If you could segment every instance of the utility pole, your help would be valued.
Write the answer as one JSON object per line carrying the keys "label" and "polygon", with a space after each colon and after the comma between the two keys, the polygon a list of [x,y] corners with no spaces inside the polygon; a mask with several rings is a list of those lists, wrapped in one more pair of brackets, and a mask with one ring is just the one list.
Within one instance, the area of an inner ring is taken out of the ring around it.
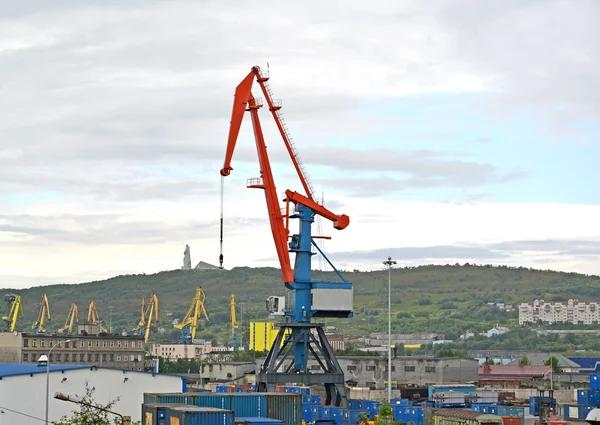
{"label": "utility pole", "polygon": [[391,405],[392,381],[392,359],[391,355],[392,351],[391,346],[391,269],[392,265],[396,264],[397,262],[392,260],[391,255],[383,264],[388,266],[388,401]]}

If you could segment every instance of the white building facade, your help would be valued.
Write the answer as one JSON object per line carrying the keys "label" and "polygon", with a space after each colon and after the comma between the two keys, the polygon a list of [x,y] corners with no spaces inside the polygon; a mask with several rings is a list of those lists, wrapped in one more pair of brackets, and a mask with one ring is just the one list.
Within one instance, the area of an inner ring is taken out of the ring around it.
{"label": "white building facade", "polygon": [[[112,410],[124,416],[131,416],[133,422],[141,420],[141,408],[144,392],[181,392],[185,390],[185,382],[180,376],[158,374],[118,369],[113,369],[91,366],[67,365],[53,365],[49,374],[49,382],[50,386],[48,394],[49,408],[49,424],[66,415],[70,417],[73,410],[79,410],[79,405],[55,399],[54,395],[58,392],[71,396],[80,397],[85,394],[86,380],[90,388],[95,388],[94,401],[102,405],[119,398]],[[0,407],[3,411],[0,415],[0,424],[21,425],[39,425],[45,419],[45,407],[47,398],[46,387],[46,366],[19,364],[0,364]]]}
{"label": "white building facade", "polygon": [[570,299],[566,302],[558,302],[548,303],[543,300],[536,300],[531,303],[521,303],[519,306],[519,324],[535,324],[539,322],[549,324],[556,323],[587,324],[596,324],[600,323],[600,304],[597,302],[580,302],[576,299]]}

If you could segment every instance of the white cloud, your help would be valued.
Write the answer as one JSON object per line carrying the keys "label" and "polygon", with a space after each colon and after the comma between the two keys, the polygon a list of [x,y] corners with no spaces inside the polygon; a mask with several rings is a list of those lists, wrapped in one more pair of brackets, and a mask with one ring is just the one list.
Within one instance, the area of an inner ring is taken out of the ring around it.
{"label": "white cloud", "polygon": [[[365,198],[381,182],[371,174],[355,185],[361,197],[343,199],[357,172],[396,168],[411,178],[396,183],[397,188],[466,187],[518,177],[513,171],[444,152],[402,152],[397,147],[364,153],[349,149],[331,149],[329,135],[362,132],[368,148],[371,135],[390,123],[400,124],[402,117],[355,116],[353,110],[389,98],[435,94],[484,94],[484,106],[495,111],[527,111],[553,126],[598,116],[600,94],[597,82],[599,27],[589,21],[599,13],[596,2],[530,1],[510,0],[497,7],[471,0],[425,3],[417,1],[341,2],[262,3],[203,1],[111,1],[87,3],[67,1],[12,2],[0,12],[0,180],[0,274],[20,285],[48,282],[48,277],[73,282],[121,273],[162,270],[180,266],[180,248],[189,242],[195,258],[210,262],[218,256],[218,170],[222,162],[234,88],[254,64],[271,66],[275,97],[281,98],[293,133],[317,132],[314,140],[297,142],[308,166],[343,166],[344,182],[317,175],[351,216],[352,226],[327,245],[329,252],[387,247],[415,247],[555,238],[572,239],[599,234],[594,207],[490,204],[464,204],[410,204]],[[244,180],[258,171],[247,121],[228,184],[227,213],[236,226],[226,241],[226,265],[247,265],[274,254],[261,193],[243,191]],[[280,193],[289,185],[290,167],[275,163]],[[575,255],[565,267],[592,268],[592,260]],[[269,144],[271,157],[280,160],[283,147]],[[442,135],[453,123],[435,122]],[[309,144],[320,149],[302,151]]]}

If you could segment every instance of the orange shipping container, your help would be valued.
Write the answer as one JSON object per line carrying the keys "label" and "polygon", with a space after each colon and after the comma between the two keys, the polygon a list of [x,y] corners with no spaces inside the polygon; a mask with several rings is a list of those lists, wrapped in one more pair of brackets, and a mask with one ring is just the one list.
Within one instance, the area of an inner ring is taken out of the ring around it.
{"label": "orange shipping container", "polygon": [[502,416],[503,421],[503,425],[523,425],[523,418],[518,416],[513,417],[511,416]]}

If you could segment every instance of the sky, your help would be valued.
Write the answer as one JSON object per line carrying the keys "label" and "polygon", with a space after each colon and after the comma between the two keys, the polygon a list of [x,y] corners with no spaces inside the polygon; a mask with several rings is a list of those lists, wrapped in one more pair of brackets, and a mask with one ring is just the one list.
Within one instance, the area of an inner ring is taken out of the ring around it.
{"label": "sky", "polygon": [[[13,288],[92,281],[123,274],[150,273],[181,268],[185,245],[190,244],[192,260],[218,264],[221,176],[235,88],[255,64],[269,71],[271,87],[317,195],[333,213],[349,215],[350,226],[339,232],[324,218],[317,222],[322,234],[333,238],[322,245],[332,263],[342,270],[379,270],[389,255],[401,266],[456,263],[496,264],[600,274],[600,166],[600,27],[594,24],[600,8],[596,0],[413,1],[409,0],[280,2],[112,0],[105,1],[33,0],[3,5],[0,16],[0,286]],[[260,176],[251,124],[245,117],[229,175],[224,181],[224,267],[279,266],[262,191],[246,189],[246,179]],[[278,192],[302,189],[268,109],[259,111]],[[314,259],[314,268],[324,267],[321,259]]]}

